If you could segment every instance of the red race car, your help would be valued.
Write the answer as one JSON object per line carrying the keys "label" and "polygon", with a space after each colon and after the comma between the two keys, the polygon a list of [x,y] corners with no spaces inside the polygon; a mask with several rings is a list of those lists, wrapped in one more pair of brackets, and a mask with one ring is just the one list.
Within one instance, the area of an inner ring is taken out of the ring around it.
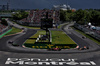
{"label": "red race car", "polygon": [[48,51],[60,51],[62,49],[58,48],[49,48]]}

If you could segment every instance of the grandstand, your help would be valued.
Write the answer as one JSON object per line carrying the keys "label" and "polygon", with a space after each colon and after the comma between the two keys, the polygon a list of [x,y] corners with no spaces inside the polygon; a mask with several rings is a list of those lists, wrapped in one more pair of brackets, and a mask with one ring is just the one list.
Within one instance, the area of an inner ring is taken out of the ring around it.
{"label": "grandstand", "polygon": [[53,23],[56,23],[60,21],[59,16],[59,11],[55,10],[57,11],[52,10],[48,10],[44,9],[42,10],[31,10],[27,18],[25,18],[19,21],[20,24],[24,24],[35,25],[40,26],[41,24],[41,19],[46,18],[46,12],[48,12],[48,18],[53,19]]}

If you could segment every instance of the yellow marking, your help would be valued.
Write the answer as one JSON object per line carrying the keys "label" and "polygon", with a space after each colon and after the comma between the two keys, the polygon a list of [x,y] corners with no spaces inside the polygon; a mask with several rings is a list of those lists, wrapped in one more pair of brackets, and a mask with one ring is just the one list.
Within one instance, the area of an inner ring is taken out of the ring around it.
{"label": "yellow marking", "polygon": [[47,45],[50,49],[52,47],[50,46],[55,46],[53,45],[49,45],[51,44]]}
{"label": "yellow marking", "polygon": [[35,46],[32,46],[32,48],[35,48]]}

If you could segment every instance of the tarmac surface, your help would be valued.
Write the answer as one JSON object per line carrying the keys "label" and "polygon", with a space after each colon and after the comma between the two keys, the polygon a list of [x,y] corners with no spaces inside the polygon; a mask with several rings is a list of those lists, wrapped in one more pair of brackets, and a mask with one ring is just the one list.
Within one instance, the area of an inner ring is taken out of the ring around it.
{"label": "tarmac surface", "polygon": [[[89,46],[89,49],[87,50],[83,50],[71,49],[67,50],[55,51],[48,51],[44,49],[44,50],[37,49],[23,48],[22,45],[25,41],[27,39],[31,36],[35,34],[37,31],[38,30],[30,29],[25,28],[25,32],[24,33],[20,33],[15,35],[4,37],[0,39],[0,66],[29,66],[27,65],[34,66],[47,66],[45,65],[54,66],[73,66],[71,65],[76,66],[100,66],[100,52],[99,48],[100,49],[99,45],[94,42],[91,40],[87,38],[83,39],[81,34],[80,34],[74,30],[68,27],[72,25],[73,24],[69,24],[69,25],[63,27],[63,29],[70,38],[74,41],[81,47],[85,46]],[[22,63],[22,65],[19,63],[16,62],[19,60],[13,61],[7,64],[8,61],[6,60],[9,58],[18,59],[22,58],[29,59],[34,58],[32,59],[36,58],[40,59],[40,60],[32,62],[32,61],[31,59],[31,63],[26,62]],[[17,47],[13,46],[7,42],[9,41],[13,41],[18,44],[21,45]],[[41,60],[45,60],[46,59],[50,59],[45,61],[50,62],[52,61],[52,63],[48,64],[50,63],[46,63],[42,64],[38,62]],[[65,61],[67,62],[61,65],[62,64],[58,62],[62,62],[62,61],[58,59],[70,59],[69,61]],[[14,26],[21,28],[19,29],[24,28],[16,24],[14,24],[10,22],[8,23],[10,23]],[[67,63],[70,62],[72,63]],[[55,61],[57,62],[54,62]]]}

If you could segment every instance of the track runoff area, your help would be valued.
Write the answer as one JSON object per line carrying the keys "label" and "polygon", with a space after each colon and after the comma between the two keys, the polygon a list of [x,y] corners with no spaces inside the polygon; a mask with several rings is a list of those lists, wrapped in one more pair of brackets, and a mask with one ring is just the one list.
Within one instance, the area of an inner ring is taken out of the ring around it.
{"label": "track runoff area", "polygon": [[[83,60],[85,61],[80,61],[74,58],[69,58],[67,57],[66,59],[66,56],[61,58],[60,56],[62,55],[58,54],[60,55],[54,55],[52,56],[54,57],[50,56],[51,55],[53,54],[49,54],[49,55],[49,57],[45,55],[45,57],[41,54],[37,55],[39,54],[29,54],[25,55],[27,54],[21,54],[24,56],[18,57],[20,56],[19,54],[21,53],[18,53],[17,56],[13,55],[12,54],[12,58],[11,56],[7,56],[10,58],[7,58],[4,64],[7,65],[13,66],[14,65],[20,65],[24,66],[22,65],[26,66],[29,65],[33,65],[40,66],[38,65],[43,66],[47,66],[47,65],[51,66],[55,65],[60,66],[58,65],[63,66],[71,66],[71,65],[75,66],[79,65],[79,66],[83,65],[81,66],[85,65],[86,66],[86,65],[91,66],[96,66],[96,63],[95,62],[91,60],[92,61],[87,61]],[[35,48],[35,45],[33,44],[35,44],[37,39],[41,34],[44,35],[46,34],[46,32],[42,30],[38,31],[37,30],[37,34],[36,32],[35,34],[28,38],[24,44],[24,46],[26,42],[27,44],[25,45],[28,46],[27,49],[28,48],[33,48],[33,50],[36,49],[41,49],[56,48],[54,47],[59,48],[66,49],[75,48],[77,46],[75,42],[68,36],[67,36],[65,32],[61,31],[53,30],[51,30],[52,35],[51,33],[52,37],[52,42],[51,44],[43,43],[42,44],[41,46],[41,43],[37,44]],[[50,40],[43,41],[41,39],[39,42],[47,42]],[[31,43],[31,46],[29,46],[27,45],[30,45]],[[61,39],[65,38],[64,39],[64,40]],[[71,57],[73,55],[72,53]],[[58,40],[60,41],[57,41]],[[69,44],[66,44],[67,43]],[[57,46],[54,46],[55,45]],[[76,46],[73,46],[74,45]],[[39,56],[41,57],[38,57]]]}
{"label": "track runoff area", "polygon": [[[61,31],[53,30],[50,31],[51,34],[49,35],[51,35],[50,40],[52,42],[49,42],[49,39],[43,40],[42,38],[44,37],[39,37],[41,36],[45,36],[46,35],[46,31],[40,30],[42,31],[38,31],[35,35],[32,36],[28,39],[27,39],[23,45],[24,47],[38,49],[55,49],[53,48],[58,49],[56,48],[62,49],[66,49],[75,48],[77,46],[75,42],[68,36],[64,33],[66,32]],[[45,39],[46,38],[44,38],[44,39]],[[38,39],[39,39],[39,40],[38,41]]]}
{"label": "track runoff area", "polygon": [[[23,53],[5,52],[0,52],[3,56],[1,58],[2,60],[0,65],[7,66],[5,65],[10,66],[14,66],[18,65],[16,66],[23,65],[21,66],[34,65],[39,66],[39,65],[43,66],[47,66],[47,65],[51,66],[55,65],[60,66],[58,65],[65,66],[71,66],[71,65],[75,66],[79,65],[78,66],[84,65],[87,66],[85,65],[92,66],[97,66],[97,63],[100,62],[95,60],[99,58],[94,59],[94,58],[90,60],[87,58],[91,58],[92,54],[91,52],[91,55],[87,53],[85,54],[86,53],[80,54],[60,54],[60,51],[53,49],[54,52],[59,52],[59,54],[51,54],[53,53],[49,54],[48,53],[42,54],[42,53],[40,54],[32,52],[34,53],[26,53],[28,52]],[[40,35],[44,35],[44,36],[46,35],[46,31],[42,30],[39,30],[35,33],[33,34],[35,35],[32,35],[28,38],[26,40],[23,44],[23,46],[27,46],[25,48],[28,50],[30,50],[26,48],[32,48],[33,50],[35,49],[39,50],[37,49],[42,49],[57,48],[66,49],[75,48],[77,46],[75,42],[67,35],[66,34],[66,33],[61,30],[62,31],[54,30],[50,30],[50,32],[52,33],[48,34],[52,36],[48,38],[52,38],[51,44],[49,41],[50,41],[49,39],[45,40],[41,40],[41,39],[37,41],[36,41],[37,39],[37,37],[38,39]],[[28,31],[26,32],[27,31],[23,31],[22,33],[24,32],[27,33],[24,36],[29,35],[28,33],[31,33]],[[1,39],[5,39],[8,37],[10,37],[9,39],[12,39],[10,38],[12,37],[8,36],[5,38],[5,37]],[[18,50],[8,49],[10,50],[16,51]],[[19,46],[18,46],[14,48],[19,48]],[[86,55],[87,55],[87,57],[82,57]],[[14,32],[15,32],[15,30],[11,31]],[[17,38],[19,37],[16,38],[18,39],[21,37]],[[22,50],[23,49],[19,50],[22,51]],[[45,50],[41,51],[44,52],[44,51]],[[13,35],[12,38],[14,37]],[[70,50],[65,50],[68,51]],[[50,52],[52,51],[47,51]],[[97,53],[92,53],[95,54]],[[7,55],[6,57],[4,56]],[[20,31],[19,29],[18,31]],[[32,31],[34,32],[34,30]],[[62,49],[61,51],[63,51]],[[19,34],[20,36],[20,33]],[[36,43],[37,42],[37,45]]]}
{"label": "track runoff area", "polygon": [[[67,32],[67,35],[64,31],[60,30],[53,29],[47,30],[46,29],[40,30],[33,30],[25,28],[22,29],[24,30],[20,33],[16,35],[11,37],[9,36],[5,38],[6,37],[2,38],[1,37],[2,42],[4,43],[4,45],[1,45],[2,51],[8,51],[10,52],[0,52],[2,55],[1,60],[2,58],[1,64],[2,66],[11,65],[9,66],[18,65],[25,65],[23,66],[32,65],[38,65],[36,66],[40,65],[44,66],[48,65],[52,66],[53,65],[59,65],[57,66],[61,65],[65,66],[68,65],[72,65],[76,66],[85,65],[85,66],[87,65],[91,66],[92,65],[99,65],[99,61],[100,61],[98,58],[100,58],[98,55],[99,55],[99,51],[95,50],[96,51],[98,52],[94,52],[90,54],[89,52],[85,53],[86,49],[83,54],[82,51],[78,50],[76,50],[80,52],[74,53],[74,49],[72,50],[61,50],[64,49],[69,49],[74,48],[78,45],[71,39],[73,39],[77,38],[76,42],[80,44],[81,41],[85,40],[84,39],[77,37],[77,33],[76,33],[72,31],[70,32],[72,33]],[[19,27],[17,28],[23,28],[17,25],[17,26],[16,25],[16,24],[13,24],[13,26]],[[8,41],[10,40],[15,40],[13,43],[12,41],[8,43],[7,42]],[[30,53],[29,54],[30,50],[29,47],[30,49],[31,47],[31,51],[35,51]],[[66,53],[59,54],[64,51]],[[17,30],[14,30],[11,32],[15,32]],[[70,31],[70,29],[66,29],[66,30]],[[4,40],[8,40],[5,42],[3,42]],[[41,53],[41,54],[37,53],[40,51]],[[94,59],[94,55],[98,57],[96,57]],[[3,47],[5,44],[5,47],[4,49]],[[7,47],[7,46],[11,46],[12,47]],[[42,50],[43,49],[48,49],[46,50]],[[20,53],[22,52],[24,51],[24,53]],[[35,31],[36,31],[38,32],[35,33]],[[11,52],[9,51],[13,51],[14,52]],[[82,42],[84,43],[86,41]],[[25,50],[22,49],[26,48],[25,49]],[[71,51],[72,53],[69,53]],[[50,52],[50,54],[47,53]],[[45,54],[42,54],[43,52]],[[19,29],[18,31],[20,31]],[[16,47],[16,51],[15,49]],[[38,50],[39,48],[40,50]],[[27,51],[28,49],[28,53]],[[67,54],[68,52],[69,54]],[[6,54],[6,58],[5,56]],[[34,36],[33,34],[34,33]],[[7,50],[4,50],[5,49]],[[54,54],[55,53],[57,54]]]}

